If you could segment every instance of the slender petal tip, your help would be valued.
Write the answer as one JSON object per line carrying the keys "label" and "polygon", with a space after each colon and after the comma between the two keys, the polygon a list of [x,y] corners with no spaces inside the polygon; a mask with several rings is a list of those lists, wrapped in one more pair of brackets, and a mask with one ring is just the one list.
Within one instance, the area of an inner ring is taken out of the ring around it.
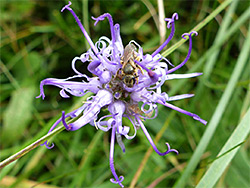
{"label": "slender petal tip", "polygon": [[41,98],[44,99],[45,97],[45,95],[41,93],[41,94],[36,97],[37,98],[43,97]]}
{"label": "slender petal tip", "polygon": [[92,16],[91,18],[94,20],[95,20],[94,26],[98,25],[97,24],[100,20],[99,19]]}
{"label": "slender petal tip", "polygon": [[178,20],[178,13],[174,13],[172,17],[173,21],[174,19],[177,20]]}
{"label": "slender petal tip", "polygon": [[110,181],[115,184],[118,184],[122,187],[124,187],[121,182],[125,179],[123,178],[125,177],[121,176],[120,175],[119,180],[115,180],[114,178],[111,178]]}
{"label": "slender petal tip", "polygon": [[53,142],[51,146],[48,145],[51,144],[47,141],[46,141],[42,144],[40,145],[43,146],[43,145],[48,149],[52,149],[54,147],[54,143]]}
{"label": "slender petal tip", "polygon": [[65,111],[62,111],[62,122],[64,126],[66,129],[67,130],[69,131],[71,128],[66,122],[65,119]]}
{"label": "slender petal tip", "polygon": [[198,32],[194,31],[193,31],[190,33],[191,37],[194,33],[196,37],[198,34]]}
{"label": "slender petal tip", "polygon": [[202,119],[201,118],[200,122],[205,125],[207,125],[207,121],[206,121]]}
{"label": "slender petal tip", "polygon": [[168,153],[171,152],[175,152],[178,156],[179,152],[175,149],[170,149],[170,147],[169,143],[166,142],[165,144],[167,145],[168,149]]}
{"label": "slender petal tip", "polygon": [[194,77],[203,75],[203,73],[192,73],[196,75]]}
{"label": "slender petal tip", "polygon": [[174,23],[175,20],[178,20],[178,14],[176,13],[175,12],[172,16],[172,18],[165,18],[165,21],[169,22],[167,24],[167,28],[169,29],[170,28],[172,23]]}
{"label": "slender petal tip", "polygon": [[186,36],[190,37],[188,38],[192,37],[192,36],[194,33],[196,37],[198,34],[198,32],[194,31],[193,31],[189,33],[184,33],[182,36],[183,39],[187,39]]}
{"label": "slender petal tip", "polygon": [[200,122],[205,125],[207,124],[207,121],[204,120],[199,117],[198,115],[194,114],[193,116],[193,120],[194,119]]}
{"label": "slender petal tip", "polygon": [[105,13],[100,16],[96,18],[92,16],[91,18],[94,20],[95,20],[94,26],[96,26],[96,25],[99,21],[103,21],[107,16],[109,19],[112,19],[112,17],[109,13]]}
{"label": "slender petal tip", "polygon": [[72,3],[71,2],[71,1],[69,1],[69,4],[65,5],[61,10],[62,13],[65,9],[72,9],[70,8],[69,8]]}

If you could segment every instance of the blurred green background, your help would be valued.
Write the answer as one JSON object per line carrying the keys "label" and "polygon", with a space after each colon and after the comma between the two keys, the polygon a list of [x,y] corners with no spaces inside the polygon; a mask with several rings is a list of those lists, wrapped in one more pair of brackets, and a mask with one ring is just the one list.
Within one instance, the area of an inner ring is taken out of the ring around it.
{"label": "blurred green background", "polygon": [[[34,1],[30,0],[18,1],[0,0],[1,52],[1,83],[0,90],[1,116],[0,159],[3,160],[47,133],[50,127],[60,116],[62,110],[70,111],[79,107],[84,100],[76,97],[68,99],[62,99],[59,94],[59,88],[45,86],[45,100],[35,98],[39,93],[39,84],[41,80],[49,77],[56,78],[66,78],[74,75],[71,66],[71,61],[75,56],[79,56],[87,50],[88,46],[85,39],[73,17],[68,11],[60,12],[61,8],[69,1]],[[197,78],[170,81],[166,82],[163,88],[170,96],[177,94],[192,93],[197,94],[194,98],[173,102],[176,106],[197,114],[216,128],[203,143],[208,145],[192,171],[187,172],[188,176],[184,181],[185,187],[193,187],[197,185],[215,159],[218,153],[241,121],[249,108],[250,98],[250,76],[249,50],[244,52],[245,58],[242,71],[236,68],[241,53],[249,31],[249,15],[236,27],[232,28],[249,10],[249,1],[241,1],[232,5],[228,6],[199,31],[199,35],[193,38],[193,49],[191,57],[187,64],[175,73],[198,72],[204,72],[204,75]],[[55,146],[51,151],[42,146],[35,149],[15,162],[5,167],[0,173],[0,187],[118,187],[109,181],[112,176],[109,166],[109,147],[110,133],[104,133],[94,127],[87,125],[77,131],[71,132],[64,131],[53,138]],[[139,130],[135,139],[131,140],[124,140],[126,151],[124,155],[117,144],[115,148],[115,166],[118,175],[124,175],[124,182],[125,187],[158,187],[168,187],[179,186],[178,182],[183,181],[183,173],[188,164],[195,151],[201,151],[197,146],[208,127],[187,116],[159,106],[159,116],[155,119],[144,122],[151,136],[158,139],[157,147],[162,151],[166,150],[165,142],[170,143],[171,147],[179,151],[179,155],[171,154],[164,156],[159,156],[153,151],[143,132]],[[152,53],[160,44],[160,40],[159,13],[164,13],[166,17],[171,17],[176,11],[179,15],[179,19],[176,23],[176,32],[168,47],[173,45],[180,40],[183,33],[188,32],[202,21],[221,5],[222,1],[163,1],[164,9],[157,8],[160,1],[147,0],[129,1],[112,1],[72,1],[71,7],[80,18],[94,42],[101,36],[111,37],[108,21],[99,22],[95,28],[91,16],[97,17],[102,14],[107,12],[111,14],[115,23],[120,24],[122,38],[124,46],[131,40],[138,42],[144,49],[144,53]],[[244,138],[245,142],[241,147],[230,164],[218,178],[216,187],[250,187],[250,146],[249,132],[247,132],[248,137]],[[187,42],[166,57],[176,66],[186,57],[188,49]],[[234,71],[238,71],[239,76],[235,86],[229,81]],[[81,70],[86,73],[86,65],[78,65]],[[228,101],[223,99],[225,94],[229,94]],[[221,118],[215,116],[217,111],[221,113]],[[227,92],[226,88],[231,88],[234,92]],[[129,123],[124,119],[124,124]]]}

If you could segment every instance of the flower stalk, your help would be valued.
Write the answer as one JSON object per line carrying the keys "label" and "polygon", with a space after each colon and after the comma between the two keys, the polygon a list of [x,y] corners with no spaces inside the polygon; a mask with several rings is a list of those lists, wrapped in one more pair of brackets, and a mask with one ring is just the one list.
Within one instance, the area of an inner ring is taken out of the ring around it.
{"label": "flower stalk", "polygon": [[44,136],[35,141],[18,152],[12,155],[11,156],[0,163],[0,169],[6,166],[12,162],[18,159],[26,154],[32,150],[39,146],[47,140],[53,136],[57,135],[59,133],[65,129],[65,127],[64,126],[60,126]]}

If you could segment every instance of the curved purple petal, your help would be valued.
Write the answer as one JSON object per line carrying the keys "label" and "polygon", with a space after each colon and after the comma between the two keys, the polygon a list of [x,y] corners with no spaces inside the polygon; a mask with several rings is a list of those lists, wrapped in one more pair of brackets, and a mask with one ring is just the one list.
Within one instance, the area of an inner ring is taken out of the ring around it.
{"label": "curved purple petal", "polygon": [[65,113],[66,112],[62,111],[62,122],[64,126],[66,129],[66,130],[70,130],[70,128],[66,122],[65,119]]}
{"label": "curved purple petal", "polygon": [[110,166],[111,171],[114,177],[114,180],[113,178],[109,180],[112,182],[112,183],[120,185],[122,187],[124,187],[122,183],[121,183],[124,179],[124,177],[122,176],[119,177],[119,179],[115,171],[114,164],[114,148],[115,138],[116,128],[118,127],[114,126],[112,128],[111,138],[110,147],[110,154],[109,158]]}
{"label": "curved purple petal", "polygon": [[61,79],[49,78],[42,80],[40,84],[40,95],[36,98],[42,97],[43,100],[45,97],[43,86],[46,85],[51,85],[56,86],[60,88],[62,88],[62,90],[60,93],[62,97],[66,98],[70,97],[64,92],[66,91],[75,96],[82,96],[86,94],[86,92],[90,91],[94,93],[96,93],[99,91],[99,87],[101,87],[101,85],[100,81],[96,78],[91,78],[89,82],[85,82],[69,81],[69,79],[75,78],[77,77],[72,77],[65,79]]}
{"label": "curved purple petal", "polygon": [[121,149],[122,149],[123,153],[125,153],[125,146],[122,140],[121,133],[120,135],[117,131],[116,133],[116,138],[117,142]]}
{"label": "curved purple petal", "polygon": [[114,47],[116,58],[115,56],[116,60],[115,58],[116,62],[118,60],[119,62],[122,55],[123,55],[124,49],[122,41],[120,34],[120,28],[119,24],[115,24],[114,26],[115,36],[115,47]]}
{"label": "curved purple petal", "polygon": [[94,19],[95,21],[94,25],[96,26],[96,25],[99,21],[103,21],[106,17],[108,19],[110,26],[111,33],[111,37],[113,42],[113,46],[116,38],[115,37],[115,32],[114,25],[112,17],[109,13],[104,13],[104,14],[96,18],[92,17],[93,21]]}
{"label": "curved purple petal", "polygon": [[117,130],[118,133],[123,135],[127,135],[130,129],[130,128],[126,126],[122,126],[122,117],[124,113],[126,108],[125,103],[119,100],[116,101],[109,105],[108,110],[109,110],[111,114],[115,115],[114,118],[116,122]]}
{"label": "curved purple petal", "polygon": [[[98,120],[97,125],[97,127],[102,130],[106,132],[113,126],[111,125],[115,125],[116,121],[115,123],[114,115],[107,115],[102,117]],[[104,119],[108,117],[113,117],[111,118],[110,119],[106,121],[102,121],[102,119]]]}
{"label": "curved purple petal", "polygon": [[142,129],[145,135],[149,141],[151,145],[158,155],[164,156],[165,155],[171,152],[176,152],[174,153],[178,154],[178,151],[174,149],[170,149],[170,146],[167,142],[166,144],[168,148],[168,150],[164,152],[160,152],[155,145],[152,139],[147,130],[142,122],[139,117],[136,117],[137,121],[139,122],[140,126]]}
{"label": "curved purple petal", "polygon": [[175,26],[174,21],[177,20],[178,20],[178,14],[176,13],[174,13],[172,17],[173,18],[168,19],[170,18],[166,18],[165,21],[168,21],[167,27],[170,28],[172,26],[170,35],[169,36],[163,44],[154,52],[153,51],[152,57],[153,57],[157,54],[170,42],[174,35],[175,30]]}
{"label": "curved purple petal", "polygon": [[131,140],[132,139],[136,136],[138,124],[137,123],[134,119],[132,119],[127,115],[124,116],[127,117],[129,119],[132,124],[134,128],[134,132],[135,131],[133,135],[131,136],[127,135],[129,134],[124,135],[126,138],[127,139]]}
{"label": "curved purple petal", "polygon": [[[61,123],[62,119],[64,122],[65,118],[70,117],[74,117],[84,109],[85,108],[81,107],[77,109],[65,115],[65,114],[64,110],[62,113],[62,117],[57,120],[52,126],[49,130],[48,133],[49,133],[54,130],[59,123]],[[51,144],[47,141],[46,141],[42,144],[41,145],[41,146],[45,145],[48,149],[52,149],[54,146],[53,142],[51,146],[48,146]],[[67,129],[66,125],[65,128]]]}
{"label": "curved purple petal", "polygon": [[79,119],[74,122],[69,124],[70,129],[68,130],[73,131],[74,131],[80,128],[96,118],[102,107],[103,107],[110,104],[113,100],[113,96],[112,95],[109,91],[105,90],[100,90],[96,95],[91,103],[90,105],[89,103],[88,109],[85,110],[83,114]]}
{"label": "curved purple petal", "polygon": [[164,103],[161,101],[157,101],[158,103],[170,108],[177,111],[187,115],[193,117],[193,119],[200,121],[202,124],[206,125],[207,123],[208,122],[202,119],[197,115],[182,109],[171,104],[166,102]]}
{"label": "curved purple petal", "polygon": [[199,76],[203,74],[204,73],[190,73],[188,74],[170,74],[166,75],[166,80],[179,79],[190,78]]}
{"label": "curved purple petal", "polygon": [[103,58],[99,55],[98,51],[95,46],[93,42],[86,31],[81,22],[73,10],[70,7],[71,3],[69,0],[69,4],[63,7],[61,11],[62,13],[65,9],[69,10],[75,19],[82,32],[87,40],[92,49],[97,57],[101,60],[103,60]]}
{"label": "curved purple petal", "polygon": [[183,95],[178,95],[169,97],[168,96],[167,101],[174,101],[183,99],[190,98],[194,96],[194,94],[181,94]]}
{"label": "curved purple petal", "polygon": [[167,74],[169,74],[175,71],[183,66],[189,59],[191,55],[192,47],[192,34],[195,34],[197,37],[198,33],[196,31],[192,31],[190,34],[186,33],[185,32],[182,36],[183,39],[186,39],[185,35],[186,36],[190,37],[189,38],[189,48],[188,53],[186,57],[182,63],[181,63],[177,66],[173,68],[168,71],[167,70]]}
{"label": "curved purple petal", "polygon": [[39,146],[44,146],[48,149],[52,149],[54,147],[54,143],[52,143],[51,146],[49,146],[50,144],[48,141],[45,141],[44,143]]}

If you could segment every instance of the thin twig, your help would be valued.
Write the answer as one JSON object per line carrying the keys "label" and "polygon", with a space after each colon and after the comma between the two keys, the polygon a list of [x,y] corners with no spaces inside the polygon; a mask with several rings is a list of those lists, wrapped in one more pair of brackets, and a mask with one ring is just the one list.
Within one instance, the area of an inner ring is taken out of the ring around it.
{"label": "thin twig", "polygon": [[151,4],[149,0],[142,0],[142,1],[148,9],[153,18],[154,21],[158,30],[159,30],[159,21],[158,16],[155,9],[152,4]]}

